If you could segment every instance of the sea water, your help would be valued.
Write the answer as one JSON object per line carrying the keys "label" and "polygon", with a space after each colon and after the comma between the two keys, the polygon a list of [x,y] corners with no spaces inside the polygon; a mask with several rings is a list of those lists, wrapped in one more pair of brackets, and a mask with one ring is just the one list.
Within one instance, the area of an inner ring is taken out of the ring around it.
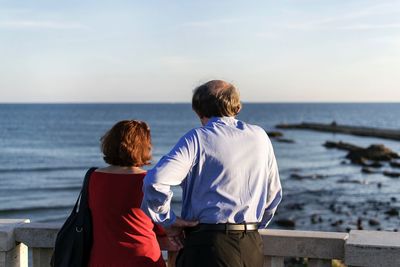
{"label": "sea water", "polygon": [[[190,104],[0,104],[0,218],[29,218],[33,222],[63,222],[68,215],[78,195],[85,172],[91,166],[105,166],[99,147],[99,139],[113,124],[120,120],[129,119],[145,120],[151,127],[153,150],[153,165],[164,154],[168,152],[182,135],[192,128],[200,126],[200,122],[191,108]],[[349,228],[356,228],[361,219],[364,228],[393,230],[398,228],[398,217],[391,217],[384,213],[391,208],[400,209],[400,179],[389,178],[380,174],[363,174],[360,167],[348,163],[345,159],[346,152],[337,150],[328,150],[322,145],[327,140],[348,142],[361,146],[367,146],[371,144],[382,144],[400,153],[400,142],[376,138],[298,130],[283,130],[284,137],[293,140],[294,143],[273,142],[282,181],[284,196],[271,227],[282,228],[276,222],[280,220],[289,220],[295,222],[295,229],[345,231]],[[400,104],[345,104],[305,103],[299,104],[277,103],[256,104],[244,103],[243,108],[238,118],[252,124],[256,124],[268,131],[274,131],[275,124],[284,123],[313,122],[328,123],[334,121],[339,124],[396,129],[400,129]],[[174,188],[173,209],[179,214],[181,197],[179,188]],[[292,174],[316,177],[309,179],[293,179]],[[371,227],[368,223],[372,219],[378,220],[380,225]]]}

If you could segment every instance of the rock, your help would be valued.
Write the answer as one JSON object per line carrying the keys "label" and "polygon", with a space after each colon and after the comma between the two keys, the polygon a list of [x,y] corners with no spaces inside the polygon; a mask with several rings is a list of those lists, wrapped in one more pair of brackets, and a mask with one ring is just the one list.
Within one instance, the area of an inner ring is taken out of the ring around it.
{"label": "rock", "polygon": [[323,220],[321,216],[317,214],[313,214],[311,217],[311,219],[310,219],[312,224],[322,223],[323,221]]}
{"label": "rock", "polygon": [[398,178],[400,177],[400,173],[398,172],[394,172],[384,171],[383,174],[384,175],[388,177],[394,178]]}
{"label": "rock", "polygon": [[357,230],[363,230],[364,229],[362,225],[362,218],[358,218],[357,221]]}
{"label": "rock", "polygon": [[303,175],[295,174],[295,173],[290,175],[290,178],[298,180],[303,180],[307,179],[314,180],[318,179],[322,179],[325,177],[322,175],[317,174],[309,175]]}
{"label": "rock", "polygon": [[282,137],[283,135],[283,133],[278,131],[274,131],[268,132],[266,130],[267,135],[271,138],[273,138]]}
{"label": "rock", "polygon": [[376,226],[380,225],[380,222],[378,220],[374,219],[369,219],[368,223],[369,223],[370,226]]}
{"label": "rock", "polygon": [[369,168],[365,167],[363,167],[361,171],[363,172],[361,173],[372,174],[378,173],[378,172]]}
{"label": "rock", "polygon": [[400,162],[396,161],[391,161],[390,164],[391,167],[396,168],[400,168]]}
{"label": "rock", "polygon": [[294,174],[296,173],[292,174],[291,173],[290,178],[298,180],[303,180],[304,178],[304,177],[298,174]]}
{"label": "rock", "polygon": [[390,216],[397,216],[399,215],[399,211],[395,208],[392,208],[390,209],[384,213]]}
{"label": "rock", "polygon": [[331,226],[338,226],[343,224],[343,220],[339,219],[341,220],[338,220],[331,224]]}
{"label": "rock", "polygon": [[295,141],[291,139],[281,138],[276,138],[275,141],[283,143],[295,143]]}
{"label": "rock", "polygon": [[[327,148],[334,148],[344,150],[349,152],[346,157],[346,158],[350,159],[352,163],[370,167],[382,167],[382,164],[378,161],[390,161],[400,157],[397,153],[388,148],[381,144],[373,144],[366,148],[360,147],[349,143],[341,142],[342,141],[336,142],[328,141],[323,145]],[[368,164],[366,160],[370,160],[375,161],[371,164]]]}
{"label": "rock", "polygon": [[396,202],[397,200],[397,198],[396,197],[392,197],[390,198],[391,202]]}
{"label": "rock", "polygon": [[382,187],[382,183],[380,182],[378,182],[377,185],[378,188],[381,188]]}
{"label": "rock", "polygon": [[345,157],[349,159],[350,159],[351,163],[354,164],[360,165],[362,166],[366,166],[368,165],[367,160],[366,158],[360,157],[356,156],[358,157],[348,157],[348,155],[353,152],[348,152],[350,153]]}
{"label": "rock", "polygon": [[329,206],[329,209],[333,212],[335,212],[336,211],[335,206],[334,202],[333,204],[332,202]]}
{"label": "rock", "polygon": [[341,179],[336,182],[338,183],[344,183],[359,184],[368,184],[368,181],[364,180],[347,179],[346,179]]}
{"label": "rock", "polygon": [[286,227],[290,228],[294,228],[296,224],[294,220],[288,219],[280,219],[275,221],[278,226]]}
{"label": "rock", "polygon": [[374,162],[370,164],[367,164],[368,167],[379,168],[383,167],[383,164],[377,161]]}
{"label": "rock", "polygon": [[303,210],[304,204],[305,203],[291,203],[293,204],[289,204],[285,206],[287,208],[285,209],[292,210]]}
{"label": "rock", "polygon": [[326,141],[324,145],[322,145],[326,147],[327,148],[334,148],[342,150],[351,151],[359,149],[361,149],[363,148],[349,143],[341,142],[343,141],[336,142],[330,141]]}
{"label": "rock", "polygon": [[283,133],[278,131],[274,131],[268,132],[266,130],[267,135],[271,138],[278,142],[285,143],[295,143],[295,141],[291,139],[289,139],[283,138]]}
{"label": "rock", "polygon": [[374,144],[366,148],[358,149],[351,150],[346,157],[346,158],[350,159],[353,163],[359,164],[366,160],[365,159],[369,160],[378,161],[389,161],[395,158],[399,158],[399,155],[395,152],[391,150],[383,145],[379,144],[378,145]]}

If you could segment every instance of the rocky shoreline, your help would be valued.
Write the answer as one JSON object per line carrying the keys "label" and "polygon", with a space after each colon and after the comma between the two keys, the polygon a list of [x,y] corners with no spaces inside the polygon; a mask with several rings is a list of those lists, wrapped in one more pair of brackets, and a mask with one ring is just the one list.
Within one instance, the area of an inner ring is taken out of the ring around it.
{"label": "rocky shoreline", "polygon": [[[354,191],[354,196],[350,193],[351,197],[357,198],[358,186],[368,186],[373,194],[381,194],[383,188],[389,188],[392,183],[382,181],[380,177],[387,177],[394,182],[400,178],[400,155],[396,152],[382,144],[372,144],[365,147],[345,142],[327,141],[321,145],[327,149],[327,153],[332,150],[341,150],[346,152],[342,159],[338,158],[338,164],[345,166],[359,166],[363,179],[350,175],[315,173],[302,173],[301,169],[294,169],[287,174],[287,182],[315,182],[327,180],[327,185],[325,189],[286,193],[284,200],[278,210],[273,225],[279,228],[315,230],[328,230],[342,232],[347,232],[353,229],[364,230],[362,229],[396,231],[400,230],[398,223],[400,216],[400,197],[395,196],[381,197],[377,199],[371,195],[361,202],[353,202],[348,200],[348,196],[343,199],[339,184]],[[313,124],[280,125],[276,128],[285,129],[308,129],[327,132],[327,131],[364,136],[371,136],[389,139],[400,140],[400,131],[348,126],[339,126],[334,123],[329,125]],[[273,141],[279,142],[285,137],[283,132],[276,131],[267,133]],[[368,175],[372,175],[372,179],[367,179]],[[292,139],[290,143],[296,143]]]}

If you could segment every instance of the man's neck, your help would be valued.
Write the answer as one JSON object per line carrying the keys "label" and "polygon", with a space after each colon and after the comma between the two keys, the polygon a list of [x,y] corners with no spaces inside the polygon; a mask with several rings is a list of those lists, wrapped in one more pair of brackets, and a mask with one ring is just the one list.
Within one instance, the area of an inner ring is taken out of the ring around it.
{"label": "man's neck", "polygon": [[201,117],[200,119],[202,126],[205,126],[208,122],[210,118],[206,117]]}

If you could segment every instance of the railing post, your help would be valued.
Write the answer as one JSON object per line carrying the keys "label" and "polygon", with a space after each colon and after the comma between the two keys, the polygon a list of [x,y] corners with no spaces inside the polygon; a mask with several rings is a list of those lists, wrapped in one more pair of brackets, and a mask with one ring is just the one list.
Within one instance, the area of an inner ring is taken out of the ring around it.
{"label": "railing post", "polygon": [[52,258],[53,249],[51,248],[33,248],[32,251],[32,255],[33,265],[31,266],[35,267],[46,266],[50,266],[51,256]]}
{"label": "railing post", "polygon": [[29,220],[23,219],[0,219],[0,267],[28,267],[28,249],[26,245],[17,242],[15,238],[14,229],[18,226],[25,223],[29,223]]}
{"label": "railing post", "polygon": [[264,263],[263,267],[284,267],[284,257],[266,256],[264,256]]}
{"label": "railing post", "polygon": [[29,223],[25,225],[20,226],[15,230],[15,234],[16,240],[24,243],[29,246],[32,250],[32,267],[50,266],[50,261],[54,247],[56,236],[61,225],[57,224]]}

